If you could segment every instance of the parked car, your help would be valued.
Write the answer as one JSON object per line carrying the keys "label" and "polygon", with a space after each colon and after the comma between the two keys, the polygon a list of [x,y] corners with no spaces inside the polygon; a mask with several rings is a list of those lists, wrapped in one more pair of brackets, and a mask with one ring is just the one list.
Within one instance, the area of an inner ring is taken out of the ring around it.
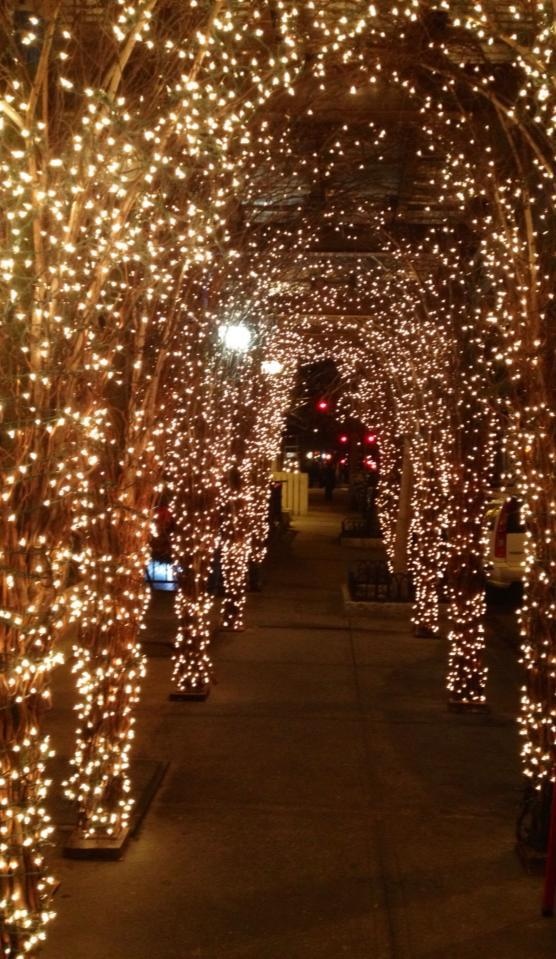
{"label": "parked car", "polygon": [[512,495],[502,496],[491,499],[485,514],[485,535],[484,539],[487,581],[494,586],[508,588],[513,584],[522,582],[525,551],[525,527],[522,517],[522,509],[520,501]]}

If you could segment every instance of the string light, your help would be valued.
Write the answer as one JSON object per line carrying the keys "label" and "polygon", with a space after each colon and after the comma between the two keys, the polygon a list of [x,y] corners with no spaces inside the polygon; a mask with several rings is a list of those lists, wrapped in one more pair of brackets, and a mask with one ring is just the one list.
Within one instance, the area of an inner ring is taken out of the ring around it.
{"label": "string light", "polygon": [[[449,0],[436,12],[418,0],[406,5],[269,4],[267,9],[243,0],[181,5],[179,18],[163,16],[154,0],[115,0],[101,23],[93,13],[81,24],[69,2],[41,21],[40,11],[16,26],[3,18],[0,35],[8,60],[0,101],[1,296],[4,305],[1,480],[4,755],[0,772],[0,864],[3,955],[11,959],[35,952],[52,913],[44,849],[51,829],[45,807],[45,760],[51,749],[40,727],[60,634],[69,615],[79,620],[73,663],[79,692],[79,728],[67,794],[76,798],[84,836],[117,835],[127,826],[132,808],[128,763],[144,662],[138,638],[147,599],[144,577],[152,512],[166,470],[175,515],[174,552],[179,581],[174,679],[178,690],[205,690],[210,680],[208,572],[219,547],[225,584],[224,621],[233,628],[242,627],[248,564],[265,553],[269,471],[297,362],[308,354],[317,322],[349,374],[356,353],[359,385],[354,401],[382,429],[383,468],[378,500],[390,564],[395,560],[394,525],[404,442],[409,446],[414,476],[409,556],[416,587],[415,628],[438,634],[440,578],[448,577],[451,700],[464,707],[485,702],[484,635],[478,549],[480,515],[499,421],[505,428],[507,454],[527,524],[521,633],[526,676],[521,713],[524,770],[536,789],[554,778],[555,438],[552,376],[554,153],[553,14],[520,1],[507,9],[489,3],[464,9]],[[372,119],[385,76],[396,103],[420,119],[412,141],[417,197],[393,196],[388,170],[400,169],[398,133]],[[219,354],[218,327],[232,328],[231,318],[245,318],[254,345],[231,364]],[[354,253],[361,235],[376,241],[376,256],[340,261],[327,244],[331,236]],[[72,551],[81,577],[69,610],[64,591]],[[99,39],[95,61],[81,56],[84,29]],[[318,117],[335,98],[339,108],[319,138]],[[285,368],[274,381],[260,365],[273,361]],[[208,437],[222,423],[222,437]]]}

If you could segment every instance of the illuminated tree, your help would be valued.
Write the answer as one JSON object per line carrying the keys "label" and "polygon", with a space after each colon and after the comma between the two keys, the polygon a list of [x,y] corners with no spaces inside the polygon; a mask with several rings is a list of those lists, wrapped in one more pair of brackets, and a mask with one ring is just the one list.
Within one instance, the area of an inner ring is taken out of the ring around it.
{"label": "illuminated tree", "polygon": [[175,524],[172,536],[173,556],[177,575],[176,612],[177,624],[173,676],[177,696],[201,698],[207,695],[213,667],[208,652],[211,636],[214,598],[209,588],[209,578],[213,569],[220,536],[220,500],[230,427],[216,342],[216,332],[208,319],[201,320],[190,314],[186,336],[182,332],[174,349],[171,399],[165,410],[167,416],[171,409],[171,425],[168,432],[166,458],[171,499],[171,512]]}
{"label": "illuminated tree", "polygon": [[[126,177],[129,141],[126,130],[114,130],[114,106],[121,68],[140,36],[144,7],[139,3],[130,35],[122,23],[122,49],[109,42],[96,64],[80,61],[68,39],[60,36],[59,5],[52,5],[49,20],[13,21],[9,10],[1,14],[0,31],[3,65],[0,109],[4,130],[0,145],[1,197],[3,343],[2,394],[6,397],[1,457],[3,551],[2,590],[4,612],[2,687],[3,691],[1,863],[2,909],[1,955],[12,956],[35,950],[50,916],[50,878],[45,874],[43,847],[50,831],[44,804],[46,790],[43,773],[50,746],[41,732],[41,719],[49,698],[49,675],[57,656],[55,645],[65,619],[63,588],[69,555],[71,508],[76,491],[96,465],[95,445],[102,440],[106,413],[98,398],[111,374],[110,367],[117,348],[117,313],[106,306],[108,265],[125,233],[126,208],[117,198],[119,176]],[[105,71],[102,99],[89,90],[90,72]],[[79,95],[72,91],[79,79]]]}

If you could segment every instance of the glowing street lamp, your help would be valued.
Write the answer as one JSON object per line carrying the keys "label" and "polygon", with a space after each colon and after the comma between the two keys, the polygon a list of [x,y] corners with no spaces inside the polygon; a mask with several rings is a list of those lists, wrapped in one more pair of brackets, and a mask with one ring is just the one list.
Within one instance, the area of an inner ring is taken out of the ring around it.
{"label": "glowing street lamp", "polygon": [[225,349],[237,353],[245,353],[249,350],[252,339],[252,334],[249,328],[243,323],[225,324],[219,326],[218,331],[218,336]]}
{"label": "glowing street lamp", "polygon": [[283,364],[277,360],[270,360],[266,361],[263,361],[261,365],[262,372],[269,375],[276,375],[282,372],[284,368]]}

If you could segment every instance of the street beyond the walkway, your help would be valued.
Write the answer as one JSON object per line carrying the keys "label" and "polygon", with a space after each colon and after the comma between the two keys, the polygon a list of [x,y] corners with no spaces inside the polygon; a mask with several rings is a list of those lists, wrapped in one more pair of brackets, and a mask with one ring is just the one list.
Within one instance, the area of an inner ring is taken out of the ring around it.
{"label": "street beyond the walkway", "polygon": [[[539,918],[541,878],[525,875],[513,851],[520,782],[515,719],[520,678],[513,648],[493,635],[489,648],[491,714],[466,716],[448,713],[444,686],[446,643],[412,636],[407,622],[382,619],[347,622],[339,590],[354,551],[338,543],[342,502],[327,509],[315,490],[309,517],[295,520],[295,534],[278,543],[268,564],[263,591],[250,596],[246,632],[218,635],[215,645],[216,683],[206,704],[169,703],[170,650],[151,629],[149,671],[139,715],[137,756],[170,763],[164,782],[122,862],[114,863],[54,861],[61,884],[55,903],[58,912],[44,954],[47,959],[372,959],[550,959],[556,950],[556,921]],[[69,678],[60,676],[51,728],[59,751],[69,751],[73,724]]]}

